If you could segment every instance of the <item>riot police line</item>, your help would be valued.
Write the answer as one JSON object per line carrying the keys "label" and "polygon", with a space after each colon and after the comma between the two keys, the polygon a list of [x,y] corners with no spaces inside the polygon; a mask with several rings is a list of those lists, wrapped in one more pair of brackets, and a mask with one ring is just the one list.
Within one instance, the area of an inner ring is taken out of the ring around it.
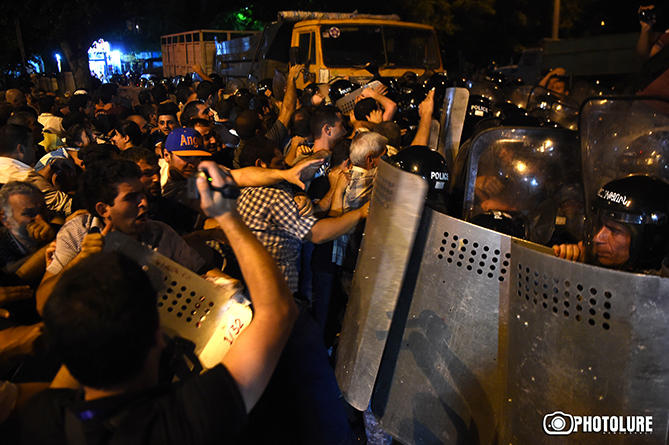
{"label": "riot police line", "polygon": [[[371,407],[383,428],[404,443],[553,443],[559,436],[567,443],[666,443],[669,432],[669,362],[666,358],[669,282],[666,275],[669,204],[669,118],[666,101],[656,98],[628,97],[597,97],[586,100],[579,108],[530,93],[527,107],[536,102],[539,113],[558,114],[563,125],[531,125],[533,117],[525,112],[465,121],[488,104],[483,96],[467,98],[474,91],[451,87],[444,92],[439,137],[432,148],[443,156],[443,162],[412,147],[383,162],[378,171],[368,219],[341,334],[336,369],[338,382],[346,400],[360,411]],[[580,262],[556,258],[552,245],[580,246]],[[430,172],[448,170],[450,182],[445,184]],[[619,427],[628,419],[633,428]]]}

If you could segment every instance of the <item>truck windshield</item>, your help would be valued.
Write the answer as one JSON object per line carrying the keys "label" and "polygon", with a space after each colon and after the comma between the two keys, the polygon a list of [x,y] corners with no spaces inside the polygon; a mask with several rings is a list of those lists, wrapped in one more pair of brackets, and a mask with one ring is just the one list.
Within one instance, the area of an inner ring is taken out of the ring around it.
{"label": "truck windshield", "polygon": [[369,61],[374,62],[381,68],[401,67],[414,68],[437,68],[439,64],[438,47],[434,33],[430,30],[396,26],[340,24],[342,25],[327,25],[321,26],[321,37],[324,65],[331,67],[342,67],[356,65],[362,65]]}

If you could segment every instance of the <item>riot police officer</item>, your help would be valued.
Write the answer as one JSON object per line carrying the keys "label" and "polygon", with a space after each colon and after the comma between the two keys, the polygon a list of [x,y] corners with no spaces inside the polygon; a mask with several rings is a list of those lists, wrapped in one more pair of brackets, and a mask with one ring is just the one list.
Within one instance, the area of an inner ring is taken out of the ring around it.
{"label": "riot police officer", "polygon": [[[668,271],[666,258],[669,253],[669,184],[657,178],[643,175],[634,175],[611,181],[599,189],[593,203],[595,220],[593,235],[590,241],[591,259],[593,263],[607,267],[637,272],[657,273],[660,269],[663,275]],[[559,257],[572,260],[585,261],[585,252],[583,242],[576,244],[565,244],[553,246],[554,253]]]}

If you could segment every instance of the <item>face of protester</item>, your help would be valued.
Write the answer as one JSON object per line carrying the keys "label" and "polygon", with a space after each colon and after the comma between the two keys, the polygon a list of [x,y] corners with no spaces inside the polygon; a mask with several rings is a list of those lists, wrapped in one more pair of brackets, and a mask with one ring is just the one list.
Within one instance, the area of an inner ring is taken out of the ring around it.
{"label": "face of protester", "polygon": [[207,126],[196,124],[194,128],[203,138],[203,149],[211,153],[215,153],[218,149],[218,144],[215,133],[211,125]]}
{"label": "face of protester", "polygon": [[43,211],[43,207],[40,199],[35,195],[23,193],[14,193],[7,199],[7,207],[4,209],[0,209],[0,220],[5,227],[18,239],[23,241],[32,242],[27,230],[27,226],[34,221]]}
{"label": "face of protester", "polygon": [[117,146],[120,150],[124,150],[130,147],[131,145],[129,136],[124,136],[119,132],[116,130],[114,130],[111,139],[113,144]]}
{"label": "face of protester", "polygon": [[194,176],[197,171],[197,166],[203,158],[196,156],[180,156],[166,151],[165,158],[169,165],[170,171],[174,172],[175,171],[180,175],[186,178]]}
{"label": "face of protester", "polygon": [[598,262],[604,266],[611,267],[616,267],[624,265],[629,259],[630,255],[631,237],[631,232],[625,225],[611,220],[605,219],[602,226],[593,239],[594,251]]}
{"label": "face of protester", "polygon": [[150,129],[150,127],[148,121],[143,117],[139,115],[132,115],[127,117],[127,119],[137,124],[143,134],[147,134]]}
{"label": "face of protester", "polygon": [[96,203],[96,210],[106,224],[111,223],[114,229],[131,236],[135,236],[141,233],[146,227],[148,220],[148,205],[143,183],[137,178],[133,178],[124,180],[116,185],[117,193],[112,205],[101,202]]}
{"label": "face of protester", "polygon": [[142,175],[140,179],[144,187],[145,192],[150,196],[154,198],[160,197],[161,193],[160,174],[160,169],[157,163],[155,164],[150,164],[144,160],[140,160],[136,162],[141,170]]}
{"label": "face of protester", "polygon": [[213,116],[211,112],[210,107],[205,104],[197,104],[196,108],[197,110],[197,118],[211,121],[213,120]]}
{"label": "face of protester", "polygon": [[167,136],[173,129],[177,127],[177,123],[176,118],[172,115],[159,115],[158,118],[158,126],[160,130],[163,134]]}

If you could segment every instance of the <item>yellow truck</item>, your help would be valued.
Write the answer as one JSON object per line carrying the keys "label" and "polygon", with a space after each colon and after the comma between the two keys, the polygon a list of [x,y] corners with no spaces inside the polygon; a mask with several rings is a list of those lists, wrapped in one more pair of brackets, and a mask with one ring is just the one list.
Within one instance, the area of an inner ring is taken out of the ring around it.
{"label": "yellow truck", "polygon": [[295,11],[283,11],[278,13],[278,20],[269,25],[259,34],[220,42],[216,44],[215,71],[228,78],[239,78],[255,81],[273,77],[275,70],[286,72],[289,63],[300,63],[306,66],[305,75],[300,77],[298,88],[310,82],[326,83],[338,77],[344,77],[354,82],[363,83],[371,79],[372,75],[363,67],[370,62],[378,67],[381,77],[397,77],[409,71],[420,75],[427,70],[442,72],[443,68],[437,38],[433,27],[427,25],[401,21],[397,15],[375,15],[351,13],[330,13]]}

